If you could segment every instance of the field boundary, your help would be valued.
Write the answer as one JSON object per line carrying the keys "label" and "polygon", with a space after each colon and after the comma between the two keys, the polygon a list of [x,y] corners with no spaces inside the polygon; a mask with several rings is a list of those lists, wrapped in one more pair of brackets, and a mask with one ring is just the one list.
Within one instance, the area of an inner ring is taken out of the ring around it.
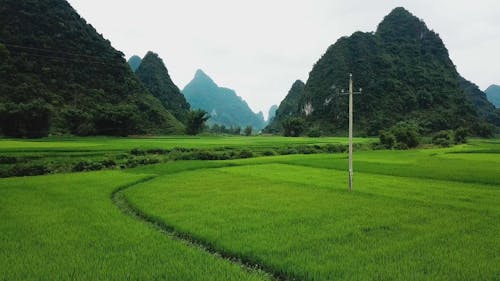
{"label": "field boundary", "polygon": [[180,232],[157,217],[151,216],[147,214],[135,206],[128,200],[124,194],[125,190],[137,185],[148,182],[161,176],[155,175],[151,175],[142,179],[122,186],[113,191],[110,198],[121,212],[155,229],[169,238],[182,242],[187,246],[196,248],[218,258],[224,259],[240,267],[249,272],[262,272],[273,280],[278,281],[285,281],[300,280],[296,278],[288,276],[269,267],[259,263],[254,262],[247,258],[236,255],[229,252],[219,250],[209,243],[200,239],[197,239],[187,233]]}

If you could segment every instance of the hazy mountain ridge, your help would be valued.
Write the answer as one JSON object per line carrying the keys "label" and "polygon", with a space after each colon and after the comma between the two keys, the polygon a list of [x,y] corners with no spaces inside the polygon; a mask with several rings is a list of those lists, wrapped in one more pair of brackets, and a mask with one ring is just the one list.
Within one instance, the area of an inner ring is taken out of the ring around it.
{"label": "hazy mountain ridge", "polygon": [[0,52],[0,65],[0,116],[3,133],[10,136],[42,136],[50,133],[69,133],[81,135],[103,134],[118,135],[156,133],[183,133],[183,127],[162,105],[159,100],[150,94],[133,74],[123,57],[122,53],[116,50],[64,0],[49,0],[29,1],[3,0],[0,6]]}
{"label": "hazy mountain ridge", "polygon": [[500,108],[500,86],[498,85],[490,85],[485,91],[486,94],[488,99],[491,103],[495,105],[496,108]]}
{"label": "hazy mountain ridge", "polygon": [[134,73],[137,69],[138,69],[142,61],[142,58],[136,55],[134,55],[129,58],[128,63]]}
{"label": "hazy mountain ridge", "polygon": [[202,70],[198,70],[195,75],[192,81],[186,85],[182,92],[191,105],[193,109],[202,109],[207,111],[210,116],[209,124],[216,124],[223,125],[227,127],[245,127],[249,125],[254,127],[254,129],[259,130],[265,126],[262,113],[254,113],[243,99],[233,90],[228,88],[220,87],[206,74]]}

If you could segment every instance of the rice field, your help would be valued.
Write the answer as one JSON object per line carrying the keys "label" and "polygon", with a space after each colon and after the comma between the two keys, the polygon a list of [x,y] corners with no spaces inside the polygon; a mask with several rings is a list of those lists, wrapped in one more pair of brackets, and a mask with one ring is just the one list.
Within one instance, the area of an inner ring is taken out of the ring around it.
{"label": "rice field", "polygon": [[[442,149],[426,149],[403,151],[359,151],[355,153],[354,192],[347,192],[347,157],[345,153],[273,156],[221,161],[176,161],[127,169],[0,179],[0,280],[392,280],[500,280],[500,139],[472,140],[469,144]],[[137,139],[80,138],[76,139],[48,139],[37,142],[10,140],[0,140],[0,153],[40,153],[44,151],[105,151],[180,146],[170,138],[147,140]],[[181,143],[185,147],[216,147],[222,144],[235,147],[257,146],[274,148],[296,142],[303,144],[342,143],[342,139],[327,138],[309,139],[292,139],[264,137],[246,138],[193,138]]]}

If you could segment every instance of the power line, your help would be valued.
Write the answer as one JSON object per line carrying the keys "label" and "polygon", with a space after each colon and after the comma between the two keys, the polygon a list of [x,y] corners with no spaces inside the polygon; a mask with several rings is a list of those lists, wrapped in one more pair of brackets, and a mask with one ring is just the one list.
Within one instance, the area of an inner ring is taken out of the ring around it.
{"label": "power line", "polygon": [[0,44],[2,44],[8,47],[30,50],[35,50],[39,51],[56,53],[69,55],[72,56],[77,56],[91,58],[97,59],[101,59],[103,57],[89,55],[78,53],[63,51],[54,49],[46,48],[41,48],[26,46],[16,44],[12,44],[3,42],[0,42]]}
{"label": "power line", "polygon": [[[10,53],[19,56],[25,55],[57,60],[64,62],[82,63],[91,64],[96,64],[112,66],[118,66],[122,67],[126,64],[123,62],[118,62],[118,58],[114,59],[80,54],[67,52],[63,51],[58,51],[49,49],[45,49],[30,47],[18,45],[2,43],[4,45],[8,47]],[[52,52],[54,54],[40,54],[31,51],[40,51],[48,53]],[[69,57],[61,56],[62,55],[73,56],[73,58]],[[15,49],[20,49],[24,51],[22,51]],[[108,60],[110,61],[103,61]]]}

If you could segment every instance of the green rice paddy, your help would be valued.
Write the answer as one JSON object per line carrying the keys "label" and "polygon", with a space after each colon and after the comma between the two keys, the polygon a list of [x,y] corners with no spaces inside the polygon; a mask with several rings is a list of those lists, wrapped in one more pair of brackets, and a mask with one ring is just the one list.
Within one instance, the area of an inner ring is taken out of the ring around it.
{"label": "green rice paddy", "polygon": [[[403,151],[359,151],[355,153],[354,192],[347,192],[347,154],[286,155],[223,161],[177,161],[129,169],[0,179],[0,280],[350,280],[500,280],[500,139],[488,140],[472,140],[469,144],[443,149],[426,149]],[[48,139],[37,141],[0,140],[0,154],[60,153],[126,151],[134,148],[209,147],[257,147],[274,148],[291,144],[345,143],[341,138],[296,139],[266,137],[240,138],[193,138],[92,138]],[[360,143],[374,140],[358,139]]]}

